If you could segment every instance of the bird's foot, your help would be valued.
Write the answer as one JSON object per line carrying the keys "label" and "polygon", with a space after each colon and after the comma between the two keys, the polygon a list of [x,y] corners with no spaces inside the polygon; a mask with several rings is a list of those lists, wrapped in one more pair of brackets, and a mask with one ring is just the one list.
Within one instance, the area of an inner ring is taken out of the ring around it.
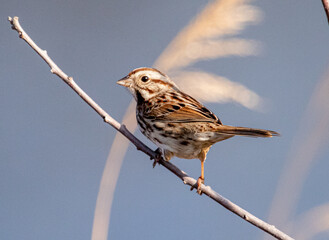
{"label": "bird's foot", "polygon": [[197,181],[195,185],[192,186],[190,190],[192,191],[195,187],[197,189],[197,193],[200,195],[202,195],[201,185],[204,184],[204,178],[203,178],[200,176]]}
{"label": "bird's foot", "polygon": [[155,165],[156,167],[156,164],[160,164],[160,160],[161,161],[163,157],[162,156],[162,152],[160,148],[157,148],[155,152],[156,154],[155,158],[153,159],[154,161],[152,165],[154,169]]}

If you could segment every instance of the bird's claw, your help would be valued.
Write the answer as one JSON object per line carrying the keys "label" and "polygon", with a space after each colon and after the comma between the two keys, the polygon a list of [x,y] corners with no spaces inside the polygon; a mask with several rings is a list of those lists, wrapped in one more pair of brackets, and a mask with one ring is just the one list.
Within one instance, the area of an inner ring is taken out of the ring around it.
{"label": "bird's claw", "polygon": [[190,190],[192,191],[195,187],[197,189],[197,193],[200,195],[202,195],[202,191],[201,187],[203,183],[204,185],[204,178],[203,178],[200,176],[197,181],[195,185],[194,183],[193,187],[192,185]]}
{"label": "bird's claw", "polygon": [[157,165],[155,164],[160,164],[160,162],[162,159],[162,153],[160,148],[157,148],[155,152],[156,154],[155,158],[152,160],[154,160],[152,165],[154,169],[154,167]]}

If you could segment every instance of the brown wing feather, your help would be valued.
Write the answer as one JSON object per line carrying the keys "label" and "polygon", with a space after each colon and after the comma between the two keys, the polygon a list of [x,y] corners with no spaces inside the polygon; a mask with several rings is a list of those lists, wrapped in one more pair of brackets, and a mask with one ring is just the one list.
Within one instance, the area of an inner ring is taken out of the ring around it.
{"label": "brown wing feather", "polygon": [[[159,121],[188,123],[189,122],[215,122],[221,124],[221,122],[218,117],[196,100],[188,95],[181,92],[178,93],[172,92],[169,99],[167,97],[167,101],[161,101],[154,104],[152,108],[145,112],[144,115],[147,118],[155,118]],[[161,96],[156,98],[161,99]],[[165,94],[168,96],[168,93]]]}

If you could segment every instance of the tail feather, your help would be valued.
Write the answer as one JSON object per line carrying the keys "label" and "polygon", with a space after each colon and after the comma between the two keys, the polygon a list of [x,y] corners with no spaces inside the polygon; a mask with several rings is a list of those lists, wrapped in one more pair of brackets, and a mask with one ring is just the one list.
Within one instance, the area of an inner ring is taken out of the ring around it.
{"label": "tail feather", "polygon": [[261,129],[250,128],[242,127],[238,127],[223,125],[222,125],[218,128],[218,132],[222,134],[232,135],[236,135],[254,137],[266,137],[279,136],[280,134],[274,131]]}

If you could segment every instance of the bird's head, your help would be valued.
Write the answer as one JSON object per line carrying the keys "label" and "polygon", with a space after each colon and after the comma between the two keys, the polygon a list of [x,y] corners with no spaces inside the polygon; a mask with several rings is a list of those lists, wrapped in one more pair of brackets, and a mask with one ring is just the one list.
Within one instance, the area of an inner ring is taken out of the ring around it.
{"label": "bird's head", "polygon": [[138,68],[129,73],[127,76],[121,79],[117,83],[120,85],[127,87],[128,89],[134,97],[137,102],[142,101],[146,101],[152,98],[157,95],[173,89],[178,90],[177,86],[171,81],[169,77],[158,70],[153,68],[148,68],[142,67],[144,68]]}

